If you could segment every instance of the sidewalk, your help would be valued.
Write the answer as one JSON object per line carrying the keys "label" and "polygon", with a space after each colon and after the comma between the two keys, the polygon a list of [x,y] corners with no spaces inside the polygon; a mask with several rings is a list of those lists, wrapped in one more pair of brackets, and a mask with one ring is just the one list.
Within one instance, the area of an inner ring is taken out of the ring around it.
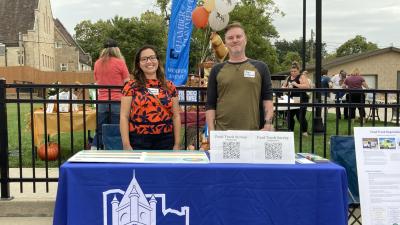
{"label": "sidewalk", "polygon": [[[52,223],[55,199],[57,191],[57,183],[53,182],[49,183],[49,189],[46,193],[46,183],[41,182],[36,183],[36,192],[33,191],[33,182],[23,182],[23,193],[20,192],[20,183],[10,183],[10,194],[13,198],[10,200],[0,200],[0,225],[51,225]],[[45,178],[45,169],[41,168],[35,168],[35,174],[37,178]],[[32,178],[32,168],[23,168],[22,173],[24,178]],[[11,178],[19,177],[19,168],[11,168],[9,172]],[[49,168],[49,177],[58,177],[58,168]]]}

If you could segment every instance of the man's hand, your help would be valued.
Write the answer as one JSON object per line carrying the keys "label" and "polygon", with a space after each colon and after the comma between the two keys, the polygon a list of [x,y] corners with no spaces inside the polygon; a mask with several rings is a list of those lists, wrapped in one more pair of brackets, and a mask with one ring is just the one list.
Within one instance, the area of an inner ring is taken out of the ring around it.
{"label": "man's hand", "polygon": [[263,128],[262,127],[261,131],[275,131],[274,126],[273,128],[273,124],[265,124]]}

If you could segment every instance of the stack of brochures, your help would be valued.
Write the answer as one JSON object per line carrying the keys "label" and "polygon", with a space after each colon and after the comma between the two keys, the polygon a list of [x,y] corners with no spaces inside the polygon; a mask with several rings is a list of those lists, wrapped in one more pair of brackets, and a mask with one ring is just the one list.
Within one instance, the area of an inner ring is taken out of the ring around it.
{"label": "stack of brochures", "polygon": [[109,151],[95,150],[84,150],[77,153],[68,160],[68,162],[98,162],[121,163],[209,163],[209,160],[205,152],[199,151],[119,151],[113,150]]}
{"label": "stack of brochures", "polygon": [[313,162],[330,162],[329,160],[320,156],[310,153],[297,153],[298,156],[305,158]]}

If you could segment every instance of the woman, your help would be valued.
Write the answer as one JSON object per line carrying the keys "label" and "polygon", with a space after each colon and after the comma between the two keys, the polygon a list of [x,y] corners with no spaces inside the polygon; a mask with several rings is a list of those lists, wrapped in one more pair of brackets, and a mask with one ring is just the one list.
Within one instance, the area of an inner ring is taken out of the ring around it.
{"label": "woman", "polygon": [[[357,69],[354,69],[350,76],[349,76],[345,79],[343,83],[345,88],[350,89],[357,90],[364,89],[362,88],[368,89],[368,86],[364,78],[360,75],[360,71],[356,68]],[[349,93],[349,98],[348,96],[349,103],[365,103],[365,98],[364,93]],[[358,108],[360,116],[360,123],[365,123],[365,111],[364,107],[360,106],[356,108]],[[355,107],[351,107],[350,110],[350,118],[353,119],[355,118]]]}
{"label": "woman", "polygon": [[[300,68],[298,62],[293,62],[290,71],[290,75],[283,84],[281,88],[296,88],[305,89],[310,88],[310,84],[306,76],[300,74]],[[290,110],[288,117],[289,130],[294,131],[295,122],[293,117],[296,116],[300,124],[301,129],[303,136],[308,136],[307,130],[308,124],[305,116],[306,114],[306,107],[300,107],[300,109],[296,109]],[[289,97],[300,97],[300,102],[305,104],[309,100],[308,96],[306,92],[290,92]]]}
{"label": "woman", "polygon": [[143,150],[180,150],[180,131],[181,127],[179,102],[178,101],[178,94],[176,88],[172,82],[166,80],[161,64],[159,61],[159,55],[154,47],[146,45],[140,48],[137,52],[135,56],[134,80],[129,81],[124,87],[121,102],[120,129],[123,146],[124,150],[140,149]]}
{"label": "woman", "polygon": [[[94,77],[97,85],[103,85],[122,86],[125,82],[129,81],[129,73],[123,57],[121,53],[116,41],[112,39],[108,39],[104,44],[104,48],[101,52],[99,58],[96,62],[94,68]],[[102,149],[103,142],[102,141],[102,124],[118,124],[120,113],[120,107],[118,103],[106,104],[100,103],[98,106],[98,112],[96,133],[92,145],[92,149]],[[111,100],[119,102],[122,96],[120,89],[98,89],[98,100],[103,101],[107,101]]]}

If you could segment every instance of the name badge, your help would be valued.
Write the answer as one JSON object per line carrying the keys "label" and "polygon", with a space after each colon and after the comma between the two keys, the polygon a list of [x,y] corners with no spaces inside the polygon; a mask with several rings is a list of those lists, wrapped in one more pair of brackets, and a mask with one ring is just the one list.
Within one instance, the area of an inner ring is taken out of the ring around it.
{"label": "name badge", "polygon": [[255,71],[248,70],[244,70],[244,77],[254,78],[255,76]]}
{"label": "name badge", "polygon": [[157,96],[159,93],[159,89],[157,88],[147,88],[150,94],[151,93],[153,95]]}

